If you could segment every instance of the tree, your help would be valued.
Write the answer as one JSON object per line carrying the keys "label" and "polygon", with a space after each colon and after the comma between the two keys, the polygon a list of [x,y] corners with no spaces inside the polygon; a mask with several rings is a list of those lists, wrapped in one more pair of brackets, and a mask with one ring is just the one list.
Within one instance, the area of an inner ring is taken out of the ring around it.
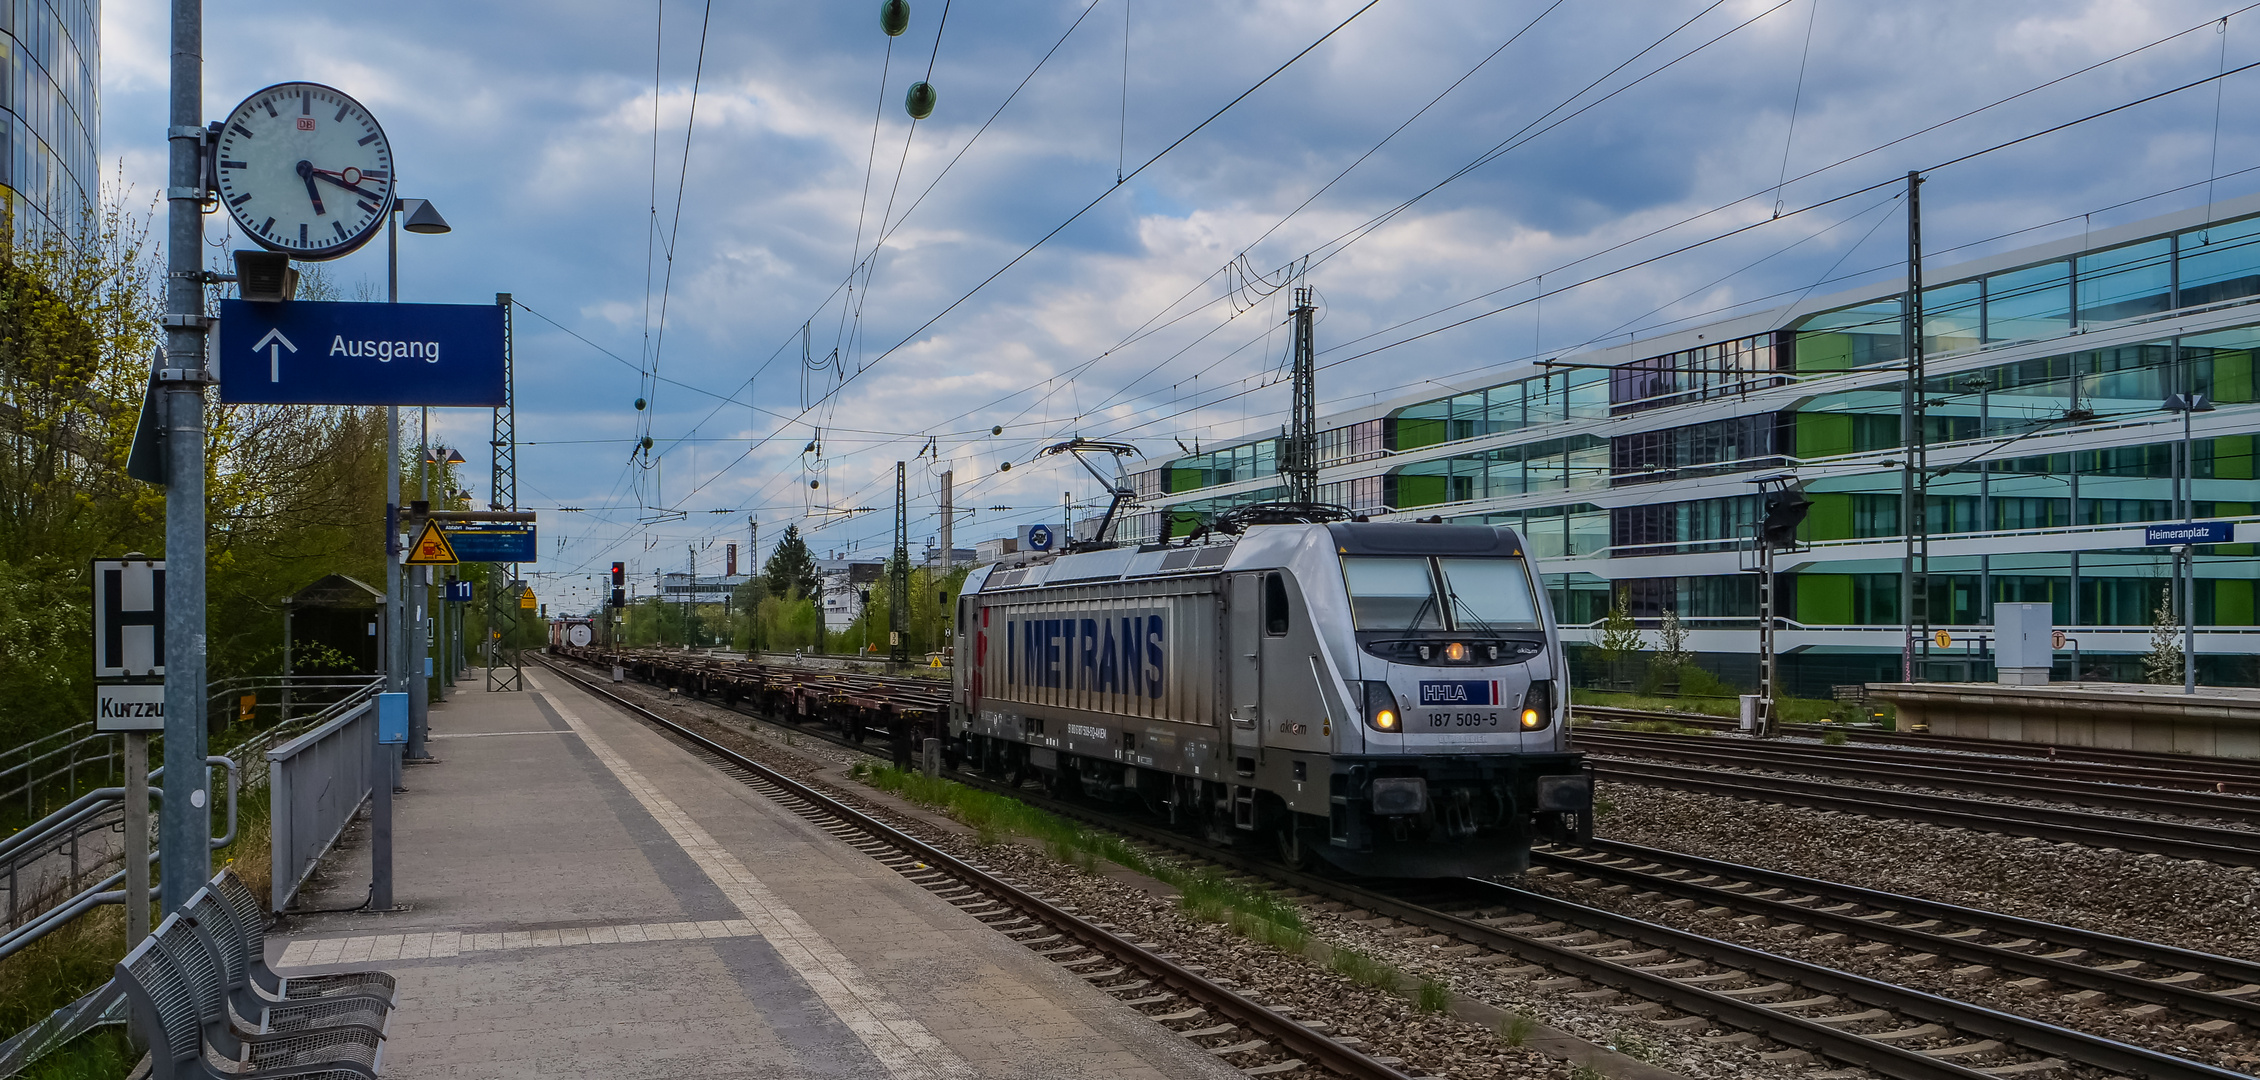
{"label": "tree", "polygon": [[1655,684],[1660,689],[1668,687],[1675,690],[1679,688],[1685,669],[1692,664],[1693,656],[1686,646],[1687,630],[1675,610],[1666,607],[1661,614],[1659,630],[1659,644],[1646,681]]}
{"label": "tree", "polygon": [[2142,658],[2141,666],[2145,682],[2153,684],[2177,684],[2183,682],[2185,662],[2181,645],[2182,628],[2173,606],[2172,588],[2161,589],[2159,602],[2155,610],[2151,630],[2151,650]]}
{"label": "tree", "polygon": [[1613,604],[1603,620],[1601,634],[1597,646],[1603,660],[1609,665],[1611,684],[1624,683],[1622,669],[1625,661],[1633,655],[1645,650],[1646,643],[1629,610],[1629,587],[1618,587]]}
{"label": "tree", "polygon": [[813,600],[821,595],[821,581],[813,560],[795,525],[789,525],[763,569],[762,577],[770,596],[781,600],[789,594]]}

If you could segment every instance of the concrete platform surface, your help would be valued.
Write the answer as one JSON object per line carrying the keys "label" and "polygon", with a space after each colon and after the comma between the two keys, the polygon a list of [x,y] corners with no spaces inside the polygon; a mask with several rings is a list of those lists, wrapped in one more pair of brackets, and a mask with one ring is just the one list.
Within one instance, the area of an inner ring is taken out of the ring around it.
{"label": "concrete platform surface", "polygon": [[[1077,1078],[1237,1077],[1237,1071],[1030,952],[553,674],[529,672],[525,693],[465,691],[431,712],[435,763],[410,767],[395,805],[395,898],[402,912],[307,915],[293,933],[270,939],[271,961],[283,970],[385,969],[400,978],[400,997],[383,1056],[386,1077]],[[368,890],[366,830],[357,830],[298,905],[305,909],[354,907]]]}

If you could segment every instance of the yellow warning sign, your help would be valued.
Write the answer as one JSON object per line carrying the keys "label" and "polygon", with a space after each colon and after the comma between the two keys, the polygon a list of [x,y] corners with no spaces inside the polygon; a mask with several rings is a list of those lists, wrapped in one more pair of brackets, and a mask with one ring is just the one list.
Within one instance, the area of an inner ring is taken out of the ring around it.
{"label": "yellow warning sign", "polygon": [[534,609],[537,605],[536,597],[533,591],[529,588],[522,593],[519,606],[523,609]]}
{"label": "yellow warning sign", "polygon": [[1936,646],[1942,649],[1951,647],[1953,640],[1952,635],[1946,630],[1941,629],[1935,632],[1934,639]]}
{"label": "yellow warning sign", "polygon": [[437,522],[427,521],[421,534],[411,546],[403,563],[407,565],[453,565],[459,562],[451,544]]}

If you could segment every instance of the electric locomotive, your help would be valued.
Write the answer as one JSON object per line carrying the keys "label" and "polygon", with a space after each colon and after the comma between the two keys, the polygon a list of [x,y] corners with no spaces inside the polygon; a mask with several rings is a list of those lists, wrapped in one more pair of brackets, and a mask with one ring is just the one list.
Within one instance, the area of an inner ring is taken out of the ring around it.
{"label": "electric locomotive", "polygon": [[1285,861],[1372,876],[1428,877],[1522,872],[1534,834],[1564,840],[1591,835],[1592,784],[1581,755],[1567,751],[1567,669],[1557,628],[1515,530],[1489,527],[1353,521],[1256,525],[1212,543],[1114,548],[1070,554],[1026,566],[977,568],[957,598],[949,747],[968,765],[1015,784],[1034,779],[1054,793],[1143,805],[1176,826],[1221,840],[1272,843]]}

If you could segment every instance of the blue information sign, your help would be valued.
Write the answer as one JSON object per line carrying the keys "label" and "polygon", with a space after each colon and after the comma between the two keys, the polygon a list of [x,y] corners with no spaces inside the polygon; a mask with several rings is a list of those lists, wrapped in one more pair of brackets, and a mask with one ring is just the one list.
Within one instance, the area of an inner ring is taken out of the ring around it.
{"label": "blue information sign", "polygon": [[497,305],[392,304],[297,301],[270,303],[222,300],[217,348],[221,402],[232,404],[292,404],[494,406],[504,403],[503,310]]}
{"label": "blue information sign", "polygon": [[2199,522],[2149,525],[2145,530],[2145,543],[2149,546],[2172,545],[2196,545],[2229,543],[2233,541],[2234,523],[2226,521]]}
{"label": "blue information sign", "polygon": [[473,601],[473,582],[458,580],[448,582],[446,599],[451,602],[466,603]]}
{"label": "blue information sign", "polygon": [[448,524],[443,527],[459,562],[510,563],[529,563],[537,561],[536,525],[531,522],[466,522]]}

